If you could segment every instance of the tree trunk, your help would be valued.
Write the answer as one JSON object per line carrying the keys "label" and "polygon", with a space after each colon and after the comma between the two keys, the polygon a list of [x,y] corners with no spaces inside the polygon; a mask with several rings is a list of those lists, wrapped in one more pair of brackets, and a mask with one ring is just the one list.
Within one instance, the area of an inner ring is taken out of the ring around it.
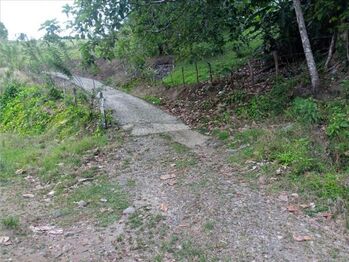
{"label": "tree trunk", "polygon": [[345,33],[345,43],[347,51],[347,64],[349,64],[349,31],[348,29]]}
{"label": "tree trunk", "polygon": [[274,59],[275,69],[275,73],[277,77],[279,74],[279,68],[278,55],[277,51],[272,51],[273,59]]}
{"label": "tree trunk", "polygon": [[[254,85],[255,82],[254,77],[254,73],[252,63],[250,59],[249,58],[248,63],[250,73],[250,77],[252,85]],[[232,81],[232,73],[231,75],[231,83]]]}
{"label": "tree trunk", "polygon": [[199,83],[200,82],[199,77],[199,72],[197,62],[195,62],[195,66],[196,72],[197,83]]}
{"label": "tree trunk", "polygon": [[315,94],[320,85],[320,80],[315,61],[308,36],[303,14],[301,7],[300,0],[293,0],[295,10],[299,29],[300,34],[306,59],[312,84],[312,90],[313,94]]}
{"label": "tree trunk", "polygon": [[327,59],[325,65],[325,69],[327,70],[331,61],[336,50],[337,33],[337,30],[336,30],[333,35],[331,40],[331,44],[330,45]]}

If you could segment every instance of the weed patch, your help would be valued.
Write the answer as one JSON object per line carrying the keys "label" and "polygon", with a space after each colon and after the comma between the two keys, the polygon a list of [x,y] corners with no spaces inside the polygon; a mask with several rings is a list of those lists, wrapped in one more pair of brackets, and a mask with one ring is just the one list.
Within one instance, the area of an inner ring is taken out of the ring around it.
{"label": "weed patch", "polygon": [[[87,216],[97,220],[100,226],[105,226],[116,221],[120,218],[123,210],[128,207],[128,200],[126,194],[121,189],[119,185],[101,181],[97,183],[80,187],[74,190],[66,197],[62,196],[58,201],[59,205],[67,207],[73,220],[80,219]],[[86,207],[79,208],[77,204],[80,201],[85,201]]]}
{"label": "weed patch", "polygon": [[13,230],[18,228],[20,224],[19,218],[16,216],[10,216],[3,218],[1,221],[2,224],[4,228]]}

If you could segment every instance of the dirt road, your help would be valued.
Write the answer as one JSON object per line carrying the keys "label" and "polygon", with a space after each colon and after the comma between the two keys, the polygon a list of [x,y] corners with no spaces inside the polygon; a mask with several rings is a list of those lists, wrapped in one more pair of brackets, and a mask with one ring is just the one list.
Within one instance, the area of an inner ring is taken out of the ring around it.
{"label": "dirt road", "polygon": [[[303,201],[291,192],[274,195],[265,192],[263,187],[252,188],[243,175],[243,170],[234,168],[229,161],[229,151],[224,147],[196,146],[195,151],[176,142],[168,131],[185,132],[189,129],[179,121],[142,101],[103,86],[107,104],[114,109],[122,108],[114,114],[123,125],[134,125],[131,133],[139,136],[126,135],[121,146],[104,148],[92,152],[93,160],[88,162],[91,167],[106,175],[108,184],[118,186],[127,193],[128,205],[121,215],[107,208],[81,204],[77,206],[74,214],[66,214],[58,198],[49,197],[44,184],[34,178],[21,185],[9,185],[1,187],[0,196],[0,217],[10,213],[16,213],[22,221],[20,233],[13,233],[0,229],[0,236],[9,236],[10,240],[0,245],[0,261],[349,261],[348,239],[344,229],[323,217],[309,217],[297,210],[290,209],[293,205],[297,205]],[[106,212],[116,214],[112,222],[101,227],[100,218]],[[85,88],[90,89],[90,80],[79,78]],[[103,205],[112,201],[112,195],[100,200]],[[149,132],[141,132],[145,120],[149,126]],[[82,210],[90,210],[91,215],[81,215]],[[129,100],[133,102],[131,114],[127,104]],[[85,182],[91,184],[99,183],[97,179]],[[35,197],[23,198],[23,194],[31,194]],[[41,228],[44,224],[54,228]],[[136,117],[139,111],[146,114]],[[86,196],[85,203],[91,201]],[[169,125],[175,129],[168,130]],[[251,168],[247,163],[246,168]]]}

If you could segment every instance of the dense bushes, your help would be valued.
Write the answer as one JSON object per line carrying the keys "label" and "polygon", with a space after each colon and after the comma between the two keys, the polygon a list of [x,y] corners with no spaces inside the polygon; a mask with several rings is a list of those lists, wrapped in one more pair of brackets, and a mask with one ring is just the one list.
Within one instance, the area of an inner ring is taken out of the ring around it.
{"label": "dense bushes", "polygon": [[50,130],[54,130],[56,134],[61,136],[78,132],[87,125],[92,123],[93,115],[88,107],[80,104],[75,105],[67,99],[63,100],[61,91],[53,88],[49,89],[37,86],[27,86],[16,82],[8,83],[4,89],[4,93],[0,97],[0,131],[5,132],[14,132],[24,134],[38,135]]}

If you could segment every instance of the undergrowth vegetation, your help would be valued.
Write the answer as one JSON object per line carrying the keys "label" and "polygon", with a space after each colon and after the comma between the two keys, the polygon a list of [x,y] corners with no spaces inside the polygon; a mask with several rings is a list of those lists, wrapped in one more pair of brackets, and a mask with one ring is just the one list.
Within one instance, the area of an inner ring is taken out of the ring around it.
{"label": "undergrowth vegetation", "polygon": [[235,129],[229,138],[220,131],[216,134],[219,138],[228,142],[233,151],[231,161],[235,165],[244,165],[252,162],[252,166],[248,174],[255,178],[257,177],[266,176],[272,187],[294,192],[300,193],[310,200],[315,201],[324,208],[318,211],[327,210],[328,204],[338,201],[343,202],[346,207],[349,200],[348,174],[349,170],[349,121],[348,98],[343,87],[343,95],[337,98],[322,100],[318,99],[294,96],[293,92],[298,80],[287,80],[282,82],[276,80],[270,92],[250,97],[242,91],[235,92],[228,98],[238,104],[235,111],[241,119],[257,121],[253,125]]}
{"label": "undergrowth vegetation", "polygon": [[[30,85],[17,82],[10,82],[3,86],[0,98],[0,182],[2,186],[17,184],[27,175],[37,178],[48,186],[45,192],[51,189],[62,203],[61,207],[66,210],[66,215],[74,213],[72,207],[75,202],[85,198],[92,203],[94,198],[99,197],[97,203],[101,197],[108,197],[107,194],[114,194],[114,198],[108,198],[108,204],[120,210],[126,206],[126,198],[120,190],[118,195],[112,190],[118,186],[106,185],[92,185],[85,187],[72,187],[78,184],[80,180],[88,179],[99,181],[104,177],[103,173],[97,169],[85,167],[84,161],[93,151],[106,146],[107,142],[111,139],[107,132],[101,129],[99,125],[99,115],[84,99],[84,94],[79,94],[77,104],[68,92],[64,93],[59,89],[53,86]],[[107,224],[113,220],[107,214],[101,218],[101,224]],[[93,210],[88,209],[87,215],[94,217]],[[118,144],[119,138],[115,137]]]}

